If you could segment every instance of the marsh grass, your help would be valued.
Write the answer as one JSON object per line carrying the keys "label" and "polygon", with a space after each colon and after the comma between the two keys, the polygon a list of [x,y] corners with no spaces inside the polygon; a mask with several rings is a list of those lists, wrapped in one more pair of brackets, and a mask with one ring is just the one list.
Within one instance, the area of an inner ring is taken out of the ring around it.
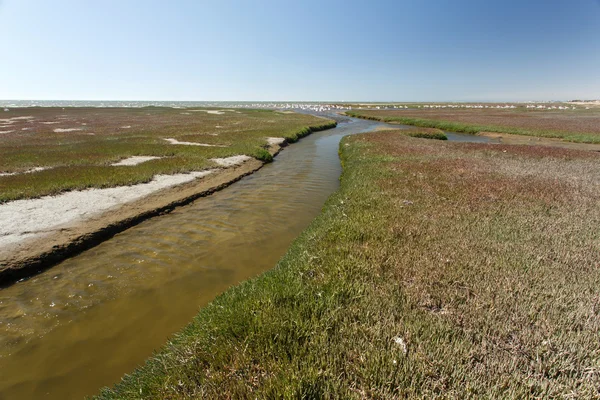
{"label": "marsh grass", "polygon": [[[35,167],[45,167],[50,169],[34,173],[0,177],[0,203],[16,199],[38,197],[76,189],[99,188],[147,182],[156,174],[174,174],[216,167],[209,159],[245,154],[266,162],[273,160],[266,148],[266,137],[284,137],[289,142],[293,142],[313,131],[334,127],[336,122],[302,114],[282,114],[266,110],[227,110],[221,116],[193,110],[149,107],[139,109],[51,108],[16,109],[3,113],[2,119],[31,116],[30,120],[16,120],[10,125],[13,133],[0,135],[0,172],[19,173]],[[110,164],[131,156],[157,156],[162,158],[134,166],[115,167]],[[225,147],[208,147],[173,145],[166,142],[164,138],[174,138],[181,141],[195,142]],[[67,129],[76,127],[82,131],[54,132],[55,129]]]}
{"label": "marsh grass", "polygon": [[[525,112],[512,110],[503,112],[504,121],[507,125],[456,121],[448,120],[453,116],[444,114],[439,116],[415,110],[411,110],[416,115],[421,113],[424,117],[402,116],[408,111],[383,111],[359,110],[357,111],[347,111],[346,114],[353,117],[380,121],[390,123],[402,124],[430,128],[435,128],[444,131],[458,132],[470,134],[476,134],[480,132],[489,132],[552,138],[558,138],[568,141],[583,143],[600,143],[600,134],[596,132],[592,133],[578,132],[576,127],[569,127],[569,122],[573,122],[575,118],[585,120],[580,113],[575,113],[571,121],[563,119],[557,121],[556,128],[533,128],[519,125]],[[556,113],[543,116],[537,116],[540,122],[546,123],[550,118],[562,116]],[[590,122],[594,130],[599,129],[595,124],[600,123],[599,114],[593,114],[594,120]],[[478,115],[473,120],[485,121],[486,115]],[[466,111],[475,114],[481,111]],[[529,126],[534,125],[527,121]]]}
{"label": "marsh grass", "polygon": [[411,137],[428,139],[441,140],[449,140],[445,134],[442,130],[434,128],[415,128],[411,129],[406,129],[393,131],[396,133],[403,134]]}
{"label": "marsh grass", "polygon": [[599,231],[600,156],[595,153],[536,147],[452,143],[412,138],[383,131],[345,138],[339,148],[344,169],[340,189],[328,199],[322,213],[296,241],[273,270],[230,289],[201,310],[192,322],[146,363],[111,389],[104,389],[98,399],[266,398],[473,398],[594,398],[600,396],[600,241]]}

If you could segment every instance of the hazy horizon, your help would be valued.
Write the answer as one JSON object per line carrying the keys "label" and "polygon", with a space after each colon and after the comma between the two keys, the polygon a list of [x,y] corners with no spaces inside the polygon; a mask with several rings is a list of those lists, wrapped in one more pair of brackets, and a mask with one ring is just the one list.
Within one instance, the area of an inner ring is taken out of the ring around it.
{"label": "hazy horizon", "polygon": [[275,103],[279,104],[284,103],[325,103],[336,104],[340,103],[349,104],[369,103],[378,104],[394,104],[423,103],[553,103],[551,102],[562,103],[580,101],[590,102],[593,101],[600,101],[600,98],[580,99],[574,99],[532,100],[482,100],[478,101],[474,100],[433,100],[429,101],[425,100],[418,101],[404,100],[376,101],[378,100],[354,100],[346,101],[324,100],[237,100],[233,99],[229,100],[183,100],[161,99],[146,100],[124,99],[0,99],[0,103],[9,102],[86,102],[93,103],[104,102],[111,103],[115,102],[126,103],[191,103]]}

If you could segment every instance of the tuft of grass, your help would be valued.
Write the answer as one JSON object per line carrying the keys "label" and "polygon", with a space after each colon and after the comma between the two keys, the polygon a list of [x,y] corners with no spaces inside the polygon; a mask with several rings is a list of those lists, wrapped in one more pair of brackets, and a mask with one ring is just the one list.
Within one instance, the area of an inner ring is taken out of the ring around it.
{"label": "tuft of grass", "polygon": [[448,139],[444,132],[441,130],[433,128],[415,128],[413,129],[407,129],[394,131],[394,132],[406,135],[411,137],[428,139],[441,140],[448,140]]}
{"label": "tuft of grass", "polygon": [[104,388],[97,399],[266,398],[547,398],[567,397],[592,398],[600,396],[600,270],[599,223],[600,156],[594,153],[542,147],[451,143],[420,140],[383,131],[344,138],[339,148],[344,169],[340,189],[329,198],[321,214],[297,240],[273,270],[228,290],[199,312],[192,322],[147,362],[112,388]]}

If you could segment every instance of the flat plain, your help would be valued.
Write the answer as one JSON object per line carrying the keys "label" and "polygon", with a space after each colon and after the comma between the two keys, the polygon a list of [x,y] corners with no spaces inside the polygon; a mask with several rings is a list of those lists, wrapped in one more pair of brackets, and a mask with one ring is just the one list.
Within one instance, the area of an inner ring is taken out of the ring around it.
{"label": "flat plain", "polygon": [[0,112],[0,203],[18,199],[53,195],[70,190],[119,186],[148,182],[157,174],[171,174],[199,171],[222,166],[210,159],[244,155],[269,162],[273,158],[268,151],[269,138],[284,138],[291,143],[311,131],[308,127],[323,128],[333,123],[310,115],[261,110],[211,109],[178,109],[162,107],[140,108],[17,108]]}
{"label": "flat plain", "polygon": [[369,106],[346,112],[351,116],[374,119],[392,123],[397,123],[442,129],[443,130],[476,134],[480,132],[490,132],[563,139],[570,142],[593,143],[600,143],[600,107],[589,107],[566,105],[561,105],[562,109],[554,108],[539,109],[535,108],[528,108],[524,105],[511,105],[486,108],[466,108],[454,105],[422,106],[411,105],[400,109],[378,109],[374,106]]}

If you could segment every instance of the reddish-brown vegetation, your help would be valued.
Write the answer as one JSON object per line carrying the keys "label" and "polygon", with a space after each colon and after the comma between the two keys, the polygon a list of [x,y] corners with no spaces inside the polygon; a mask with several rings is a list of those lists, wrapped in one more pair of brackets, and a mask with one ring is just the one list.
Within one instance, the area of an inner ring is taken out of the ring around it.
{"label": "reddish-brown vegetation", "polygon": [[526,129],[530,129],[536,131],[543,130],[561,132],[584,133],[600,134],[600,111],[537,111],[515,110],[478,109],[458,110],[451,110],[437,109],[433,110],[417,109],[406,109],[402,110],[360,110],[360,112],[369,115],[381,117],[395,117],[399,116],[413,118],[431,119],[441,121],[452,121],[480,125],[486,125],[503,126]]}
{"label": "reddish-brown vegetation", "polygon": [[225,397],[230,398],[470,398],[598,398],[600,394],[600,245],[598,231],[600,224],[600,154],[544,147],[454,143],[410,138],[400,132],[382,131],[345,138],[341,147],[344,171],[340,190],[330,198],[322,214],[296,242],[275,270],[229,291],[201,311],[193,323],[145,366],[124,379],[115,389],[104,391],[100,399],[145,398]]}
{"label": "reddish-brown vegetation", "polygon": [[[203,170],[217,166],[209,159],[243,155],[251,156],[268,162],[273,158],[266,149],[268,137],[283,137],[291,142],[311,131],[334,126],[334,122],[303,114],[287,114],[263,110],[243,110],[177,109],[162,107],[140,108],[18,108],[0,112],[0,174],[0,202],[57,193],[67,190],[125,185],[149,181],[155,175]],[[152,156],[156,158],[142,164],[133,166],[111,166],[111,164],[132,156]],[[171,145],[166,138],[173,138],[182,142],[196,142],[206,146]]]}

